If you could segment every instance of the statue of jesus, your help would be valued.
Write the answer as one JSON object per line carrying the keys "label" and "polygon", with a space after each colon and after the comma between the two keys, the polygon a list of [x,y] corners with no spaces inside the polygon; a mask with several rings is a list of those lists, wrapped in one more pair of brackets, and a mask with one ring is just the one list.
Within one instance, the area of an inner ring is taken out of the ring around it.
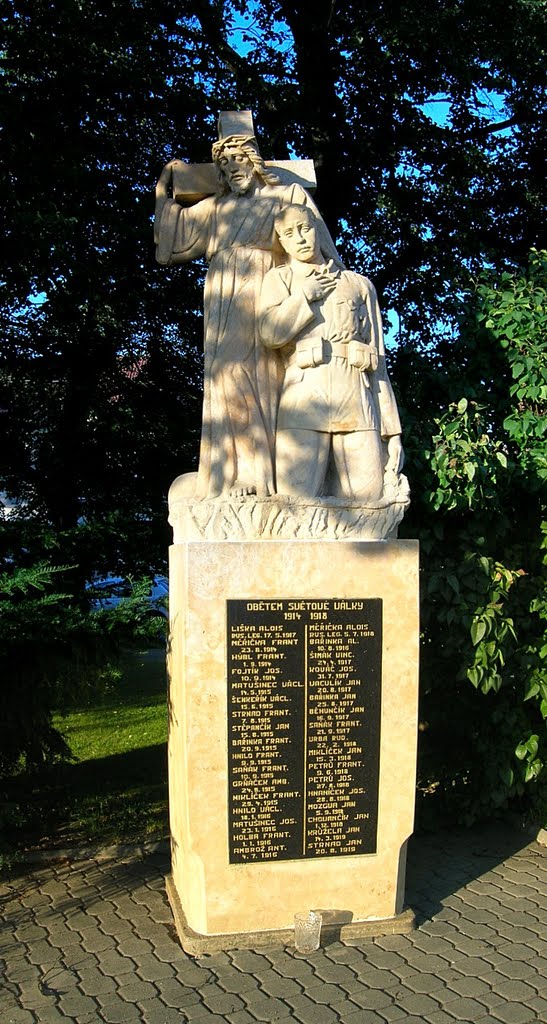
{"label": "statue of jesus", "polygon": [[276,250],[274,219],[283,207],[296,203],[309,207],[316,213],[319,244],[323,258],[342,266],[330,234],[309,194],[298,184],[283,185],[264,165],[254,135],[228,134],[213,145],[212,156],[218,172],[218,191],[185,209],[172,196],[173,161],[165,166],[158,184],[155,227],[156,257],[160,264],[176,264],[205,256],[208,262],[204,296],[204,405],[199,468],[193,497],[202,498],[255,495],[264,497],[275,493],[275,424],[283,369],[278,352],[266,350],[257,337],[257,304],[262,281],[267,271],[285,256]]}

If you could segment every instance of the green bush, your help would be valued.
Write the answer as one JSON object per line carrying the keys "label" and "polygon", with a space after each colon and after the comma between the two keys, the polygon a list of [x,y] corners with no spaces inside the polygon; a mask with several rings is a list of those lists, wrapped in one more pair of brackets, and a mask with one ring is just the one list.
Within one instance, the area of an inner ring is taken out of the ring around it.
{"label": "green bush", "polygon": [[420,789],[438,799],[429,803],[466,824],[510,805],[535,818],[547,816],[547,505],[546,494],[547,472],[547,253],[532,251],[528,268],[520,274],[503,273],[498,280],[485,273],[477,282],[465,308],[459,343],[445,369],[448,392],[461,396],[436,418],[427,444],[425,428],[416,426],[410,449],[424,445],[414,520],[422,547],[422,740],[420,756]]}

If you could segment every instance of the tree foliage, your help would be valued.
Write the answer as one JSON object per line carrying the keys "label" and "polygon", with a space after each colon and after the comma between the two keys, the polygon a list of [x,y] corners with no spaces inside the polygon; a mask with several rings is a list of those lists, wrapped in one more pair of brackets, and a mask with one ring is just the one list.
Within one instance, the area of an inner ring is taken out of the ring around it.
{"label": "tree foliage", "polygon": [[264,158],[312,157],[318,174],[317,201],[349,267],[374,279],[386,317],[399,327],[391,358],[403,421],[413,504],[405,529],[422,538],[424,587],[424,781],[441,778],[445,794],[457,793],[470,816],[480,811],[475,782],[490,772],[483,805],[502,802],[539,771],[544,760],[542,631],[545,619],[543,577],[545,348],[538,304],[545,286],[538,230],[544,205],[545,51],[546,22],[544,0],[376,0],[372,2],[317,0],[312,15],[303,0],[181,0],[5,0],[2,13],[3,247],[0,276],[3,345],[0,354],[0,419],[3,435],[0,487],[18,502],[18,513],[2,524],[0,554],[6,569],[47,562],[74,566],[65,583],[77,602],[85,580],[100,571],[140,573],[161,566],[168,540],[165,493],[174,475],[196,467],[200,423],[202,266],[162,269],[154,264],[151,227],[154,184],[166,160],[208,161],[219,110],[251,108]]}
{"label": "tree foliage", "polygon": [[424,729],[421,766],[423,791],[435,791],[449,815],[469,821],[517,799],[524,805],[525,786],[534,784],[529,796],[542,816],[547,808],[547,468],[545,440],[547,433],[547,252],[533,251],[521,273],[481,274],[465,306],[458,339],[444,373],[448,398],[463,395],[438,417],[413,427],[424,452],[421,470],[423,484],[405,529],[421,533],[423,584],[422,712]]}
{"label": "tree foliage", "polygon": [[119,673],[118,665],[126,647],[161,642],[165,620],[150,608],[147,598],[150,581],[144,580],[134,586],[132,595],[115,607],[93,609],[74,603],[69,592],[56,589],[60,581],[66,583],[71,567],[41,564],[0,574],[0,675],[3,685],[3,708],[0,723],[0,779],[18,770],[35,771],[44,765],[69,756],[70,752],[63,738],[52,722],[53,712],[86,697],[92,687],[105,684]]}
{"label": "tree foliage", "polygon": [[[172,156],[208,161],[219,109],[252,108],[265,157],[313,156],[318,174],[317,199],[352,268],[373,277],[386,308],[398,313],[401,339],[424,344],[453,313],[455,291],[486,262],[496,267],[521,264],[536,236],[542,189],[541,130],[545,123],[545,21],[543,4],[532,0],[441,0],[338,4],[319,0],[311,20],[305,3],[187,0],[179,5],[143,0],[7,0],[3,22],[4,218],[2,404],[7,439],[4,488],[25,500],[58,531],[72,530],[79,521],[102,522],[109,497],[116,532],[117,511],[149,518],[156,556],[164,542],[165,488],[177,471],[195,467],[199,424],[201,271],[192,265],[172,272],[154,266],[150,229],[153,186],[163,163]],[[130,558],[122,536],[107,557]]]}

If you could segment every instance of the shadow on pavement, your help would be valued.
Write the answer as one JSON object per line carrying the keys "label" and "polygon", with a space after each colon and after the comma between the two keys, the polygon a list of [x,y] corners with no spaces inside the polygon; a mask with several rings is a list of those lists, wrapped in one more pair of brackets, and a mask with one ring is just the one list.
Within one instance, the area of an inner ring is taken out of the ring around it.
{"label": "shadow on pavement", "polygon": [[532,840],[529,834],[508,824],[498,822],[435,834],[416,834],[412,836],[409,845],[405,904],[415,911],[418,925],[435,915],[441,908],[443,900],[495,868],[528,846]]}

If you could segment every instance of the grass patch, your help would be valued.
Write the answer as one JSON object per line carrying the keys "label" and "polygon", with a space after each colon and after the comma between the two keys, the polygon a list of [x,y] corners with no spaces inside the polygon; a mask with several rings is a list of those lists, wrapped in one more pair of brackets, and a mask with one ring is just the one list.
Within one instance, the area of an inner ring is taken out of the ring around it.
{"label": "grass patch", "polygon": [[166,835],[168,831],[167,776],[167,715],[165,653],[162,649],[128,654],[120,678],[85,706],[71,708],[55,716],[54,724],[64,735],[72,751],[73,761],[55,766],[37,775],[22,774],[5,784],[11,835],[5,837],[13,848],[45,848],[141,841]]}

